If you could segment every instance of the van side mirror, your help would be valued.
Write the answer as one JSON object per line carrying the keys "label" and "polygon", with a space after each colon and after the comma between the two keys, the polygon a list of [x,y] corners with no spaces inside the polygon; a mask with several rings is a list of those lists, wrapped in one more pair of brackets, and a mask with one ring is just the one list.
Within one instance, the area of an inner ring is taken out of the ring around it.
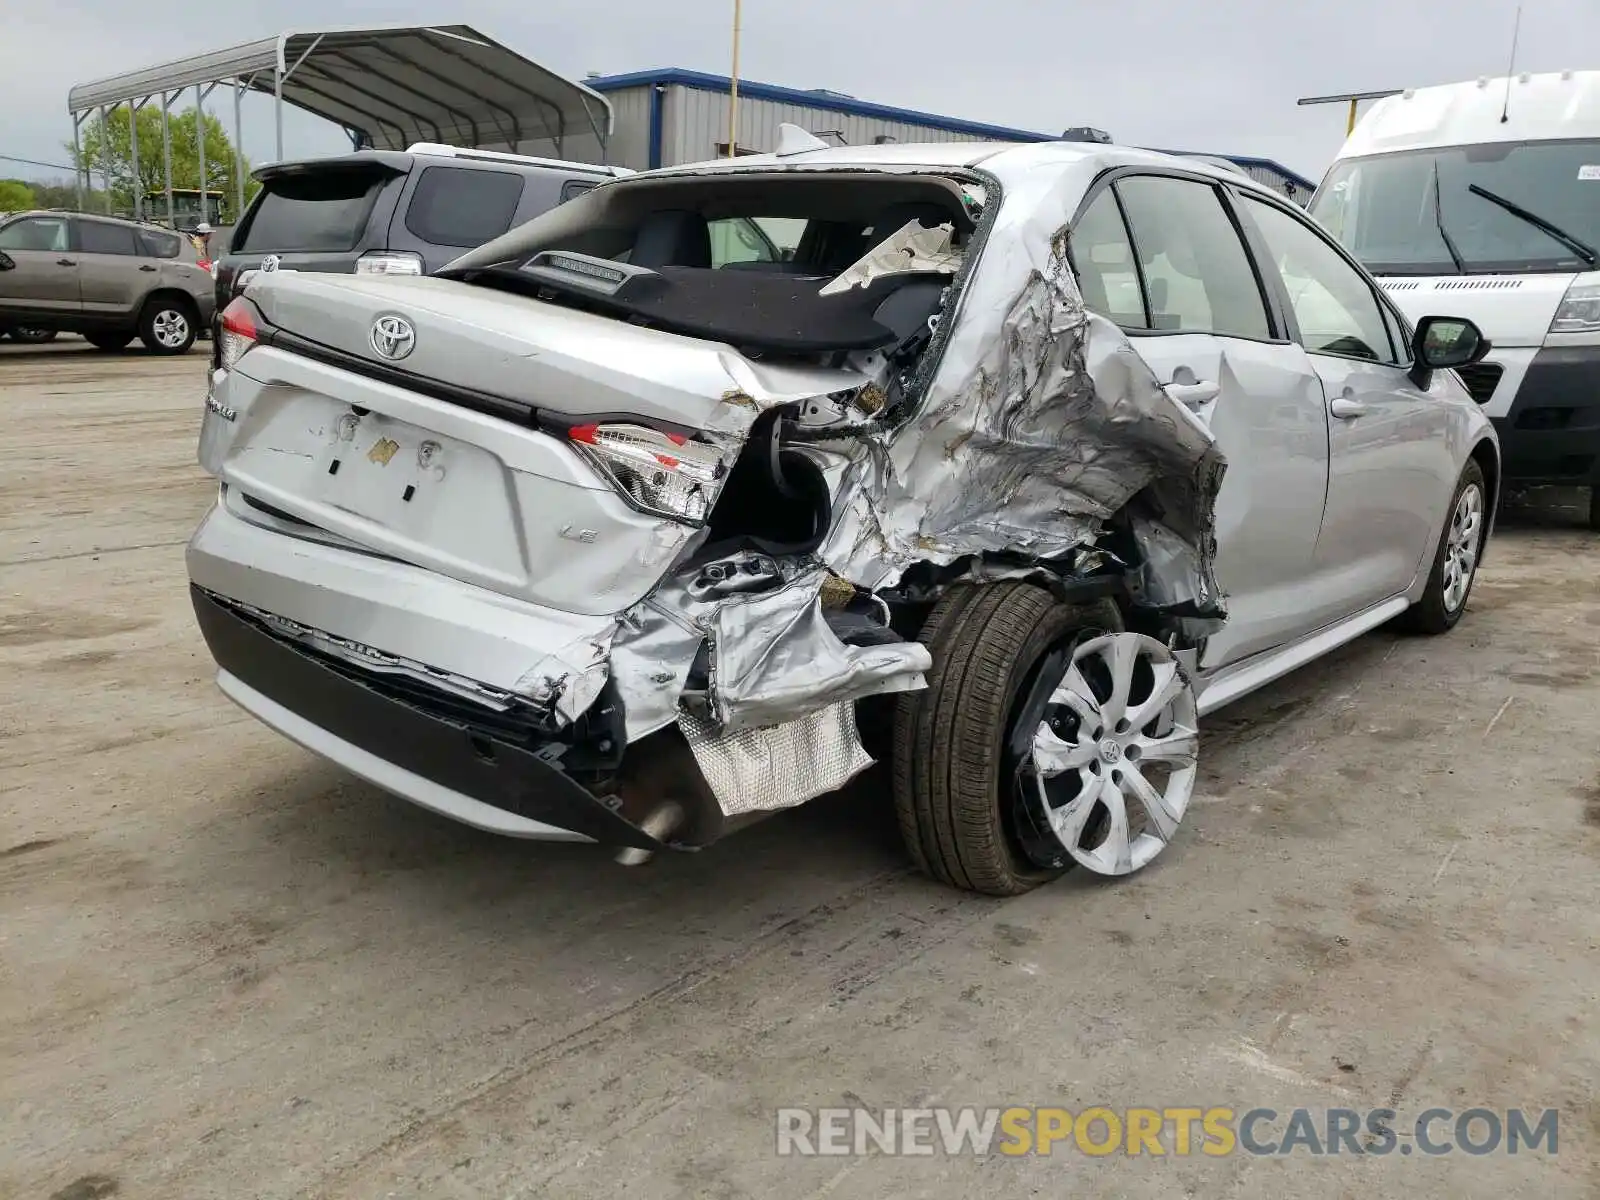
{"label": "van side mirror", "polygon": [[1464,318],[1429,316],[1418,322],[1413,336],[1412,347],[1414,363],[1412,377],[1419,387],[1426,387],[1434,370],[1453,369],[1467,366],[1484,359],[1492,346],[1474,323]]}
{"label": "van side mirror", "polygon": [[15,262],[9,255],[0,250],[0,271],[5,271],[15,269]]}

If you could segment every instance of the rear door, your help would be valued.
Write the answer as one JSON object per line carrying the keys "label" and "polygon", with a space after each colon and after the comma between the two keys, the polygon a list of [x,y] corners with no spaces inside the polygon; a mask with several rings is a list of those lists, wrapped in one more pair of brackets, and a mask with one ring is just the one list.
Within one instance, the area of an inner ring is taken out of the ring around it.
{"label": "rear door", "polygon": [[478,164],[430,163],[414,173],[400,202],[400,210],[391,226],[388,249],[421,255],[424,273],[435,271],[466,252],[501,235],[515,225],[529,180],[522,172]]}
{"label": "rear door", "polygon": [[0,249],[10,261],[10,266],[0,270],[0,313],[23,314],[30,312],[75,315],[81,311],[78,258],[70,251],[71,239],[69,220],[65,216],[42,215],[15,219],[0,227]]}
{"label": "rear door", "polygon": [[1449,408],[1409,379],[1409,349],[1397,342],[1397,324],[1372,281],[1322,232],[1289,207],[1247,194],[1240,201],[1282,280],[1297,333],[1324,385],[1331,454],[1327,507],[1314,554],[1317,585],[1305,597],[1328,622],[1398,595],[1410,586],[1438,531],[1440,496],[1449,494],[1456,470],[1447,436]]}
{"label": "rear door", "polygon": [[1209,178],[1125,172],[1112,178],[1081,215],[1072,235],[1073,255],[1088,306],[1122,325],[1136,350],[1170,392],[1208,421],[1229,464],[1216,508],[1217,577],[1228,598],[1229,621],[1207,644],[1202,665],[1212,668],[1290,641],[1308,628],[1296,596],[1308,573],[1321,520],[1328,474],[1328,448],[1320,382],[1303,350],[1288,340],[1281,315],[1263,285],[1223,189]]}
{"label": "rear door", "polygon": [[258,269],[266,255],[276,255],[281,267],[300,271],[353,273],[357,259],[367,250],[387,248],[388,231],[411,158],[405,155],[363,155],[290,166],[261,173],[262,189],[232,234],[230,249],[217,263],[217,297],[220,307],[238,290],[238,278],[244,272]]}
{"label": "rear door", "polygon": [[84,217],[74,218],[83,310],[86,316],[116,317],[127,315],[137,307],[145,291],[153,287],[158,268],[140,253],[135,229],[128,225]]}

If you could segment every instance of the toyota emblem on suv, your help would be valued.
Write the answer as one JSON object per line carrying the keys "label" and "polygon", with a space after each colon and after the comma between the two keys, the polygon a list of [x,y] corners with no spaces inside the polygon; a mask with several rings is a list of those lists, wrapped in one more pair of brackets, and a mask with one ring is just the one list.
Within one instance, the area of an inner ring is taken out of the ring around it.
{"label": "toyota emblem on suv", "polygon": [[378,318],[374,323],[370,335],[370,342],[375,352],[381,357],[392,360],[402,359],[411,353],[415,344],[415,332],[409,321],[402,317],[394,315],[387,315]]}

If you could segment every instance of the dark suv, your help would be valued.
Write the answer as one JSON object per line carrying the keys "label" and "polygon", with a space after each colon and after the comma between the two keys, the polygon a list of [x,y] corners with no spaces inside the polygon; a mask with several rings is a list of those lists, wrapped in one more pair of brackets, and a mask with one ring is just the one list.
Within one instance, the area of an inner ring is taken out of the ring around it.
{"label": "dark suv", "polygon": [[232,233],[231,246],[214,267],[217,310],[221,310],[243,286],[242,277],[258,268],[268,255],[276,256],[280,268],[316,272],[396,274],[424,274],[607,179],[630,173],[628,169],[465,149],[422,143],[403,151],[362,151],[343,156],[271,165],[253,173],[263,186]]}

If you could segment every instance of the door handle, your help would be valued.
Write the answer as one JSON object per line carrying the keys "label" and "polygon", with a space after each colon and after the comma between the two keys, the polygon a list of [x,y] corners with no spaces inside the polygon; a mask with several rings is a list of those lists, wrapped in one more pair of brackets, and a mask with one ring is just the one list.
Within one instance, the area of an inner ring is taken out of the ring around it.
{"label": "door handle", "polygon": [[155,272],[159,269],[151,265],[147,264],[143,264],[138,268],[142,272]]}
{"label": "door handle", "polygon": [[75,261],[68,258],[61,258],[56,261],[56,265],[68,267],[77,265]]}
{"label": "door handle", "polygon": [[1192,383],[1171,383],[1164,385],[1164,390],[1175,401],[1192,410],[1197,409],[1214,400],[1220,395],[1220,386],[1217,382],[1201,381]]}
{"label": "door handle", "polygon": [[1331,401],[1329,408],[1332,415],[1342,419],[1354,419],[1366,414],[1369,410],[1363,402],[1341,396]]}

